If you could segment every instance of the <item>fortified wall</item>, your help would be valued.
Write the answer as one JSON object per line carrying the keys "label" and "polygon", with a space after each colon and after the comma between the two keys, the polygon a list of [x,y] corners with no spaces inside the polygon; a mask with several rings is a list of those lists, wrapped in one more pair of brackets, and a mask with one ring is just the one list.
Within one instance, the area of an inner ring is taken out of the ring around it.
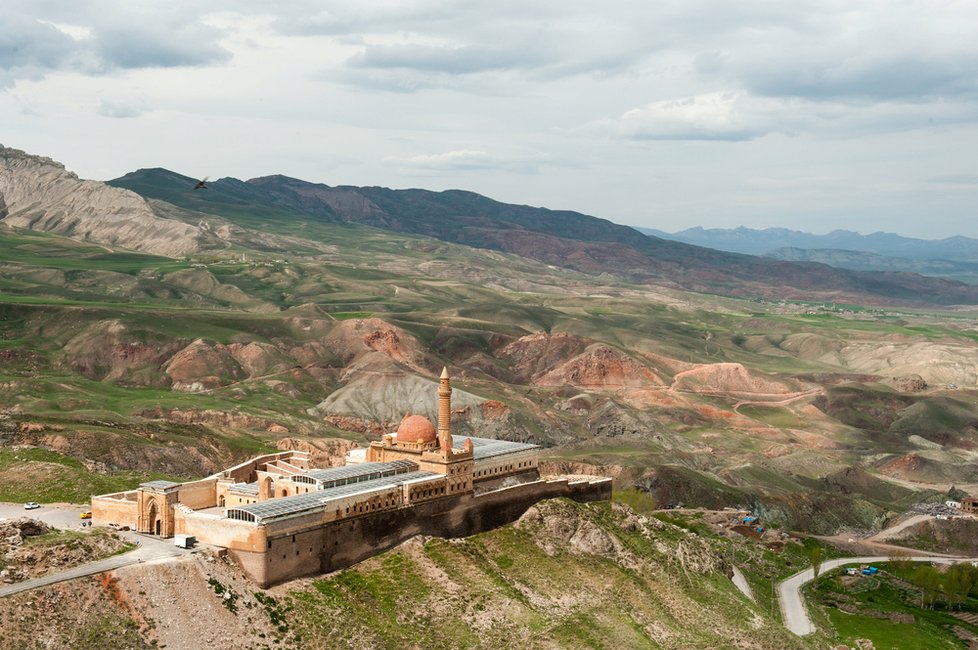
{"label": "fortified wall", "polygon": [[543,499],[565,497],[583,502],[610,499],[612,481],[606,478],[541,480],[538,469],[539,447],[530,444],[473,437],[456,442],[451,433],[450,381],[446,369],[440,378],[438,429],[425,416],[406,415],[397,430],[366,448],[349,453],[345,467],[319,469],[310,466],[308,453],[289,451],[260,456],[206,478],[186,483],[155,481],[142,484],[137,490],[92,497],[92,512],[95,523],[129,526],[140,532],[167,537],[177,534],[193,535],[202,543],[223,547],[253,580],[264,587],[297,577],[341,569],[399,544],[416,535],[462,537],[489,530],[517,520],[530,506]]}
{"label": "fortified wall", "polygon": [[435,501],[412,507],[389,511],[302,529],[279,531],[269,527],[264,550],[256,551],[229,549],[229,554],[257,584],[265,587],[299,577],[340,570],[394,547],[417,535],[437,536],[446,538],[463,537],[491,530],[516,521],[534,504],[544,499],[565,497],[584,502],[610,499],[612,481],[608,479],[573,481],[558,479],[527,483],[476,496],[468,494]]}

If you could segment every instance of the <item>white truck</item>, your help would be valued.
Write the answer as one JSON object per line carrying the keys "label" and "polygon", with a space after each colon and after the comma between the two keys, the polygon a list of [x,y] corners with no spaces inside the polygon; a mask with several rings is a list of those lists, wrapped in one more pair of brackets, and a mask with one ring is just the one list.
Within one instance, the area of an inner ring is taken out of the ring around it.
{"label": "white truck", "polygon": [[174,545],[180,548],[191,549],[196,545],[197,541],[195,536],[183,534],[178,534],[174,536]]}

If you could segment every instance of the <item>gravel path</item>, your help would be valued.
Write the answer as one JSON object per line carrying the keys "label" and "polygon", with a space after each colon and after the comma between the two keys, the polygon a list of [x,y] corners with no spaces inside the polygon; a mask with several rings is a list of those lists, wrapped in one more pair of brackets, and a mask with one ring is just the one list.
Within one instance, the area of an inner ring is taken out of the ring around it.
{"label": "gravel path", "polygon": [[747,579],[737,566],[733,565],[732,568],[733,572],[732,581],[735,586],[747,597],[752,601],[755,601],[755,599]]}

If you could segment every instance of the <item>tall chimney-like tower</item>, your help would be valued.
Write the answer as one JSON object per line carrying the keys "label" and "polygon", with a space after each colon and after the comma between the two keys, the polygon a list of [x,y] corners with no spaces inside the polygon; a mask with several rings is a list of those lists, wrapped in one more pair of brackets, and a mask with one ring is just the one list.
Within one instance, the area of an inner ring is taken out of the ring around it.
{"label": "tall chimney-like tower", "polygon": [[453,445],[451,431],[451,390],[449,374],[445,366],[440,376],[439,397],[438,434],[439,447],[445,456],[450,454]]}

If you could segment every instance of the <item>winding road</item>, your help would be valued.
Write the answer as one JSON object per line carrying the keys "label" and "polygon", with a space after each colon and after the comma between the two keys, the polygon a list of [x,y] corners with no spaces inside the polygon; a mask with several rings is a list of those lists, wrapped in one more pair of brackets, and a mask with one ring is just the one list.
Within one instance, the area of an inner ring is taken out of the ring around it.
{"label": "winding road", "polygon": [[[809,635],[815,632],[815,628],[809,616],[803,599],[801,595],[801,588],[814,578],[813,570],[809,568],[791,576],[778,585],[778,596],[785,628],[799,636]],[[827,560],[821,563],[821,574],[839,567],[852,564],[868,564],[889,561],[889,556],[859,556]],[[977,558],[921,556],[912,556],[910,560],[916,562],[928,562],[944,564],[953,564],[966,561],[978,561]]]}

